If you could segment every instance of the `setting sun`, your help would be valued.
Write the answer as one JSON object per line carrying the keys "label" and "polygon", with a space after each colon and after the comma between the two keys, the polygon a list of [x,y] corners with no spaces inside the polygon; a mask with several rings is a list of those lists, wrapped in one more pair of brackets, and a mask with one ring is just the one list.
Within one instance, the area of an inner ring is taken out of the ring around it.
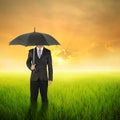
{"label": "setting sun", "polygon": [[58,63],[62,63],[63,61],[63,59],[59,57],[58,59]]}

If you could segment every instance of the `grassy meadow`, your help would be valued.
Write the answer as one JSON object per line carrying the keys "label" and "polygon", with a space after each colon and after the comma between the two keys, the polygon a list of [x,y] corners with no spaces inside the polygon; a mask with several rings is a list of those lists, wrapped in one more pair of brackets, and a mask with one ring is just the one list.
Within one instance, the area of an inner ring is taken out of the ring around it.
{"label": "grassy meadow", "polygon": [[[120,120],[120,71],[113,71],[109,72],[58,72],[54,73],[54,79],[53,84],[49,86],[48,91],[49,105],[45,115],[41,115],[40,113],[41,109],[41,99],[39,95],[38,100],[38,107],[33,118],[35,120]],[[24,72],[26,73],[20,73],[14,72],[9,73],[1,72],[0,75],[0,120],[21,120],[32,119],[30,115],[29,116],[30,99],[29,101],[30,96],[29,85],[29,79],[30,73]]]}

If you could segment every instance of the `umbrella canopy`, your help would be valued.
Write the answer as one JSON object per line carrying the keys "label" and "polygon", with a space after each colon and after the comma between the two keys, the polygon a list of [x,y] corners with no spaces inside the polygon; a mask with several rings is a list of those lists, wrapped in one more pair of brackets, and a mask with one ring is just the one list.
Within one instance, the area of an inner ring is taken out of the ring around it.
{"label": "umbrella canopy", "polygon": [[17,37],[10,42],[9,45],[19,45],[28,46],[43,45],[60,45],[60,44],[55,38],[48,34],[37,32],[34,31],[34,32],[23,34]]}

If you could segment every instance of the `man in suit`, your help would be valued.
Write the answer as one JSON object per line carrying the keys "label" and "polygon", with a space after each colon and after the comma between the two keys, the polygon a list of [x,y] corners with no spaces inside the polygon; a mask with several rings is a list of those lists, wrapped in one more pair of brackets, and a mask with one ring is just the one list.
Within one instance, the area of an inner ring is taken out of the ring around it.
{"label": "man in suit", "polygon": [[29,52],[28,57],[26,62],[27,66],[31,71],[30,86],[30,95],[31,105],[33,105],[37,106],[37,101],[38,95],[39,89],[40,91],[42,101],[42,105],[43,104],[47,105],[48,103],[47,91],[48,89],[48,84],[51,84],[53,79],[53,75],[52,60],[51,54],[50,50],[46,49],[43,45],[37,45],[35,49],[35,64],[32,64],[33,60],[33,49],[29,50]]}

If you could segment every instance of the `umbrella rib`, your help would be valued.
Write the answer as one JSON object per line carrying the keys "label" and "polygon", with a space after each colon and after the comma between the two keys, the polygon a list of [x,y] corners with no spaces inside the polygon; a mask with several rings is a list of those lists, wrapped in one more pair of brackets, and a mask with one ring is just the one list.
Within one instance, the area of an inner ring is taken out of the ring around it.
{"label": "umbrella rib", "polygon": [[48,46],[49,44],[44,35],[44,34],[43,32],[42,36],[44,39],[44,41],[45,39]]}

